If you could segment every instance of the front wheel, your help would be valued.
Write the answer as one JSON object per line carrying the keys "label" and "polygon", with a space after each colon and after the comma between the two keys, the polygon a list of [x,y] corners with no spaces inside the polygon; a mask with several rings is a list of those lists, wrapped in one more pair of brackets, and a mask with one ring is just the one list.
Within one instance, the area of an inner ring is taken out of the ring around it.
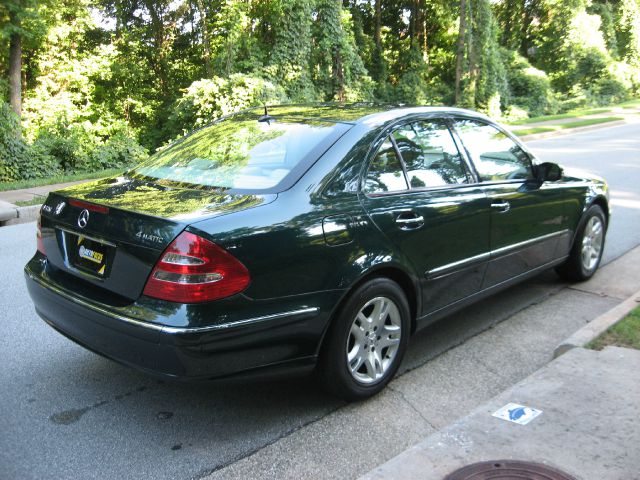
{"label": "front wheel", "polygon": [[556,268],[557,273],[562,277],[571,281],[582,281],[587,280],[593,276],[598,268],[603,254],[606,231],[606,218],[601,207],[597,205],[592,205],[586,212],[579,228],[570,253],[569,257],[565,263]]}
{"label": "front wheel", "polygon": [[385,278],[377,278],[362,285],[348,298],[329,329],[319,360],[318,371],[321,380],[325,387],[336,395],[349,401],[367,398],[377,393],[385,387],[396,373],[407,346],[410,330],[410,311],[406,297],[402,289],[394,282]]}

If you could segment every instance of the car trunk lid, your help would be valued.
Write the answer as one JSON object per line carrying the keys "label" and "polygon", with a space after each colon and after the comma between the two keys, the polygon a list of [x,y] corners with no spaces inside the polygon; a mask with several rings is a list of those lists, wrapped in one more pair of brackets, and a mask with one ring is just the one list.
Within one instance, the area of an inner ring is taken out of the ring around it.
{"label": "car trunk lid", "polygon": [[42,209],[42,221],[43,243],[48,261],[55,267],[96,286],[133,300],[140,296],[149,275],[164,249],[193,221],[227,214],[269,203],[275,199],[276,195],[234,194],[217,190],[179,187],[122,176],[77,185],[51,193]]}

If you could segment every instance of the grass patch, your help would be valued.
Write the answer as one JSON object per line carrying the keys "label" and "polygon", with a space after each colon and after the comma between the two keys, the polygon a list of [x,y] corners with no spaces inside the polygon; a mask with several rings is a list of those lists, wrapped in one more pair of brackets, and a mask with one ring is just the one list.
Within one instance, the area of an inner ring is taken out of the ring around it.
{"label": "grass patch", "polygon": [[125,168],[119,168],[117,169],[109,169],[92,172],[87,172],[62,175],[56,175],[48,177],[21,181],[0,183],[0,191],[5,191],[22,189],[67,182],[96,179],[116,175],[125,171]]}
{"label": "grass patch", "polygon": [[523,136],[541,133],[545,133],[565,129],[569,129],[605,123],[622,120],[625,118],[621,117],[604,117],[600,118],[586,119],[578,121],[555,125],[544,126],[527,128],[525,129],[514,130],[513,133],[518,136]]}
{"label": "grass patch", "polygon": [[636,100],[627,101],[620,104],[617,106],[624,108],[633,108],[640,107],[640,99],[636,99]]}
{"label": "grass patch", "polygon": [[19,207],[37,205],[42,204],[46,200],[46,196],[35,195],[31,200],[19,201],[14,202],[15,205]]}
{"label": "grass patch", "polygon": [[624,117],[604,117],[602,118],[586,119],[578,121],[566,123],[557,126],[561,129],[575,128],[610,122],[624,120]]}
{"label": "grass patch", "polygon": [[518,136],[523,136],[554,131],[556,131],[558,127],[554,127],[550,126],[548,127],[533,127],[525,129],[515,130],[511,132]]}
{"label": "grass patch", "polygon": [[[575,118],[583,116],[593,115],[603,113],[610,113],[614,108],[608,107],[606,108],[584,109],[572,111],[567,113],[535,117],[520,120],[510,123],[512,125],[522,125],[541,122]],[[630,106],[625,108],[634,108]]]}
{"label": "grass patch", "polygon": [[576,109],[565,113],[552,115],[533,117],[516,121],[509,123],[511,125],[524,125],[541,122],[567,119],[612,112],[617,108],[631,109],[640,107],[640,99],[636,99],[617,104],[606,107]]}
{"label": "grass patch", "polygon": [[632,348],[636,349],[640,349],[640,307],[638,307],[627,316],[600,336],[588,344],[587,347],[592,349],[599,350],[609,345]]}

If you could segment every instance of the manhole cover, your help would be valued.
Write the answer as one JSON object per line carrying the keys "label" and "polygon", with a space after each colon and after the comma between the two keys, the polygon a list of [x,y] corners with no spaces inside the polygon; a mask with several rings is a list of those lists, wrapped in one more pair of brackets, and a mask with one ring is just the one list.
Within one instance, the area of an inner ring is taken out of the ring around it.
{"label": "manhole cover", "polygon": [[444,480],[575,480],[575,478],[554,468],[541,464],[529,462],[508,460],[499,460],[495,461],[482,462],[466,466],[448,475]]}

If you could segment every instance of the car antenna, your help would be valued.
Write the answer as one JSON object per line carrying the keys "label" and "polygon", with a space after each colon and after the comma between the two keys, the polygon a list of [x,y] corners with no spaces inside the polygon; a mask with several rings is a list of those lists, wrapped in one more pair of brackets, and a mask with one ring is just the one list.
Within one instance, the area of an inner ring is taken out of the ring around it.
{"label": "car antenna", "polygon": [[269,115],[266,103],[264,105],[264,115],[260,116],[258,120],[260,122],[265,122],[269,125],[272,120],[276,120],[275,119],[274,117]]}

